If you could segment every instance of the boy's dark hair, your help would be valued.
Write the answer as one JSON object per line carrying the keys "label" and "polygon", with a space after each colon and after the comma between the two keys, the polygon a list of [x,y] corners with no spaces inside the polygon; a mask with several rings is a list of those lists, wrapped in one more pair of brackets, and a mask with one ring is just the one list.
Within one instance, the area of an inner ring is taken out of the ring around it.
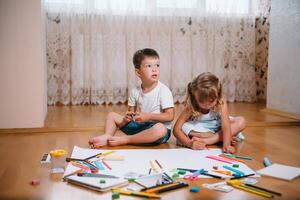
{"label": "boy's dark hair", "polygon": [[135,68],[139,69],[141,65],[142,61],[146,57],[152,57],[159,58],[159,56],[157,52],[154,49],[146,48],[144,49],[143,49],[136,51],[133,57],[133,63]]}

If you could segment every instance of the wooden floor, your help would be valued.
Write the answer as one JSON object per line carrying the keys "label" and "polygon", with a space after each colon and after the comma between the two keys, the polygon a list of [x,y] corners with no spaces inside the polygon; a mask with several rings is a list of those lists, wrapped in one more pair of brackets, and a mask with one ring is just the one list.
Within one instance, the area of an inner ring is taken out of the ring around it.
{"label": "wooden floor", "polygon": [[[45,127],[34,129],[0,129],[0,158],[1,162],[0,173],[0,199],[14,200],[19,199],[36,199],[40,200],[57,199],[111,199],[111,192],[100,193],[65,183],[60,181],[60,176],[51,176],[49,173],[49,167],[41,166],[39,161],[43,153],[58,148],[63,148],[71,152],[74,145],[84,147],[88,147],[87,142],[89,138],[103,133],[103,127],[106,114],[111,111],[121,112],[125,112],[127,106],[121,105],[115,106],[59,106],[49,107]],[[253,156],[254,160],[247,162],[248,166],[255,170],[263,168],[262,159],[266,154],[272,162],[285,164],[300,167],[300,122],[294,119],[266,113],[260,111],[264,108],[264,104],[233,103],[229,105],[231,115],[242,115],[247,119],[248,125],[244,132],[246,140],[239,144],[238,154]],[[235,190],[229,193],[225,193],[209,190],[202,187],[202,183],[210,183],[220,181],[215,179],[202,179],[195,182],[190,182],[190,186],[199,186],[201,190],[197,193],[190,193],[188,189],[181,189],[163,194],[161,199],[256,199],[263,199],[263,198],[243,191]],[[282,199],[300,199],[300,177],[290,182],[264,177],[258,179],[259,181],[258,185],[283,193]],[[170,141],[166,144],[150,148],[176,148],[174,137],[171,137]],[[27,183],[34,179],[39,179],[41,182],[39,186],[32,186]],[[177,117],[183,107],[182,105],[176,105],[176,111]],[[137,146],[125,146],[117,148],[141,148]],[[137,199],[133,197],[121,196],[121,199]]]}

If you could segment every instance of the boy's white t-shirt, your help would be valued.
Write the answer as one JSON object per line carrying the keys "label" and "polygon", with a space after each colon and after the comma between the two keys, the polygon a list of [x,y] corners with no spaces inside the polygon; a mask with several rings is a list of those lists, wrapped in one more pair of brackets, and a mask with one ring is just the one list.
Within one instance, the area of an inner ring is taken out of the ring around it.
{"label": "boy's white t-shirt", "polygon": [[[128,106],[137,106],[137,110],[140,112],[145,113],[162,113],[163,109],[174,107],[173,96],[169,88],[165,85],[159,81],[156,87],[149,92],[147,93],[143,93],[141,86],[142,85],[133,88],[128,99]],[[167,128],[171,129],[171,122],[164,122],[164,124]]]}

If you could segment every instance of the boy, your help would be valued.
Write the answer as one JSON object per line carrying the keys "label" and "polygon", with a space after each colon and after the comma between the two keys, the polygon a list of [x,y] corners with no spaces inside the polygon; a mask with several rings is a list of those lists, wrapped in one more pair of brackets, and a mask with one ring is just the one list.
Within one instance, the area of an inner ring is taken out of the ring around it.
{"label": "boy", "polygon": [[[159,66],[159,55],[154,49],[144,48],[146,49],[139,50],[134,54],[133,61],[135,68],[135,73],[141,80],[142,84],[132,90],[128,100],[128,110],[125,116],[112,112],[108,114],[105,126],[105,134],[91,139],[89,141],[91,148],[95,148],[107,145],[112,146],[131,144],[158,144],[165,143],[170,138],[171,128],[171,122],[174,118],[174,106],[172,94],[168,87],[159,81],[159,75],[160,71]],[[114,135],[118,128],[125,134],[121,136],[114,136]]]}

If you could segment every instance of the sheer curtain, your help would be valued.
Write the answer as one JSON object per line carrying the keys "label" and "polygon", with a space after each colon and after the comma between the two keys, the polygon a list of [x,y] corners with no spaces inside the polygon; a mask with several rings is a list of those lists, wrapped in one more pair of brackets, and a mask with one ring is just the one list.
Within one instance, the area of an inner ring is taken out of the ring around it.
{"label": "sheer curtain", "polygon": [[244,101],[251,102],[256,100],[255,67],[255,20],[256,2],[249,0],[189,0],[185,1],[175,0],[45,0],[47,19],[46,23],[48,70],[48,104],[52,105],[57,103],[68,104],[96,104],[125,102],[129,91],[134,85],[139,84],[139,80],[135,77],[132,57],[135,51],[139,49],[148,47],[156,49],[160,56],[161,81],[171,88],[175,101],[183,102],[186,85],[194,77],[203,72],[208,71],[215,73],[223,81],[224,94],[229,101]]}

